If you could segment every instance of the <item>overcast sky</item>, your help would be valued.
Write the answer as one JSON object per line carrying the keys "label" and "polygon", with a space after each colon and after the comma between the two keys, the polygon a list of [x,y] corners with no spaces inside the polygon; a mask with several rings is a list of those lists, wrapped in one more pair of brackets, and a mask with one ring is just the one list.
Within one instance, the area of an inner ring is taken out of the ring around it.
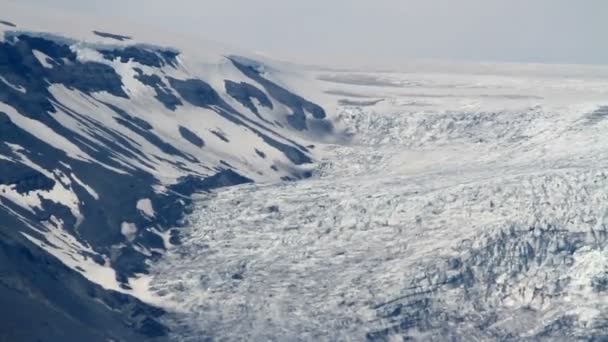
{"label": "overcast sky", "polygon": [[299,62],[317,62],[347,60],[365,63],[392,63],[407,59],[429,58],[486,61],[540,62],[551,63],[587,63],[608,64],[608,43],[605,38],[608,31],[608,0],[301,0],[51,0],[21,0],[43,6],[62,7],[104,16],[124,17],[130,20],[163,27],[170,25],[172,30],[195,33],[205,38]]}

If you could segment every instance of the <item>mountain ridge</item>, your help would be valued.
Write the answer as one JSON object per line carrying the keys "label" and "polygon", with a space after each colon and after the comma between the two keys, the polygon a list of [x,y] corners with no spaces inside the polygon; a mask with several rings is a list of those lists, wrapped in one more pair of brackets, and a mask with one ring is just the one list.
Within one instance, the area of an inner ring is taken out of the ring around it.
{"label": "mountain ridge", "polygon": [[[0,43],[0,159],[0,217],[7,235],[3,250],[7,255],[4,279],[29,279],[28,272],[45,274],[51,267],[54,281],[34,281],[20,285],[9,282],[3,293],[17,291],[14,297],[33,312],[56,311],[65,313],[47,325],[58,327],[57,334],[74,329],[74,338],[137,340],[137,335],[162,339],[168,331],[157,319],[164,310],[154,308],[154,299],[146,288],[149,262],[158,259],[170,245],[179,244],[179,227],[192,202],[190,196],[196,192],[261,180],[293,180],[309,176],[314,156],[304,140],[289,133],[297,131],[300,138],[311,132],[310,122],[323,122],[324,131],[311,136],[331,135],[334,131],[323,109],[271,80],[253,60],[219,56],[220,64],[200,63],[180,50],[139,43],[125,35],[96,30],[91,31],[98,41],[85,41],[60,34],[24,30],[16,23],[2,28],[3,39]],[[14,316],[15,324],[6,323],[6,336],[45,337],[45,327],[22,331],[21,316]],[[108,319],[106,326],[87,319],[85,313],[93,311]],[[49,291],[50,287],[60,288],[64,280],[74,282],[63,291]],[[82,298],[79,309],[71,304],[69,296]],[[26,267],[18,277],[13,263],[21,263]]]}

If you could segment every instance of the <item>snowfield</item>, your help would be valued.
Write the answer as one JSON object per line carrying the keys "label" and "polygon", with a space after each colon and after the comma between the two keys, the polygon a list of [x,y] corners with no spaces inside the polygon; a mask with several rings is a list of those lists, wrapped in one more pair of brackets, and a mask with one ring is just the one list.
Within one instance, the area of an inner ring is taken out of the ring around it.
{"label": "snowfield", "polygon": [[496,66],[448,73],[412,72],[405,73],[317,72],[318,86],[330,106],[341,102],[329,115],[352,136],[349,142],[315,146],[318,161],[314,177],[301,181],[242,185],[199,196],[180,245],[170,249],[162,260],[153,266],[151,288],[173,313],[166,320],[172,328],[176,341],[200,341],[206,337],[220,341],[302,341],[419,340],[423,341],[560,340],[600,340],[608,338],[608,139],[607,84],[605,70],[570,67]]}

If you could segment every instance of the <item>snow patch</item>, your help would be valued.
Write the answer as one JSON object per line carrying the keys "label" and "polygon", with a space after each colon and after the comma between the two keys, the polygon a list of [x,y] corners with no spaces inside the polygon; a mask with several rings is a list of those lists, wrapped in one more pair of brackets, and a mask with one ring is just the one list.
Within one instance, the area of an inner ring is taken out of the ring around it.
{"label": "snow patch", "polygon": [[43,67],[51,69],[54,67],[50,62],[49,64],[49,60],[53,60],[49,56],[42,52],[34,49],[35,50],[32,50],[34,55],[43,66]]}
{"label": "snow patch", "polygon": [[143,214],[147,217],[149,218],[153,218],[155,217],[155,213],[151,200],[147,198],[146,198],[139,200],[136,205],[136,208]]}
{"label": "snow patch", "polygon": [[138,231],[136,224],[128,222],[123,222],[121,225],[121,232],[126,239],[131,242],[135,239],[137,231]]}
{"label": "snow patch", "polygon": [[91,196],[97,200],[99,200],[99,196],[97,192],[92,188],[80,180],[76,175],[72,173],[71,176],[77,184],[84,188]]}

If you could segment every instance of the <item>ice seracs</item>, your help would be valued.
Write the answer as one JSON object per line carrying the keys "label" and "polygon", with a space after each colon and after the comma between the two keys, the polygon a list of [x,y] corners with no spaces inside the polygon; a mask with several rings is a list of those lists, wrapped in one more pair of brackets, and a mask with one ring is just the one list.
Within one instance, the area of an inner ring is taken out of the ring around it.
{"label": "ice seracs", "polygon": [[[226,340],[388,340],[408,338],[416,340],[493,340],[509,338],[539,340],[605,338],[607,280],[605,209],[608,200],[607,155],[604,134],[608,121],[587,119],[606,101],[608,83],[595,81],[593,75],[565,82],[560,75],[571,71],[566,67],[553,77],[529,75],[496,76],[462,73],[447,77],[416,73],[390,75],[408,92],[395,92],[395,85],[344,81],[336,101],[362,89],[384,95],[384,101],[364,106],[348,105],[336,110],[337,126],[346,129],[352,139],[342,144],[317,144],[315,150],[321,158],[313,178],[291,183],[245,185],[219,191],[198,201],[183,241],[155,265],[152,289],[181,308],[168,317],[171,326],[189,327],[175,333],[175,339],[189,341],[201,336]],[[336,87],[334,79],[320,82],[319,87]]]}

